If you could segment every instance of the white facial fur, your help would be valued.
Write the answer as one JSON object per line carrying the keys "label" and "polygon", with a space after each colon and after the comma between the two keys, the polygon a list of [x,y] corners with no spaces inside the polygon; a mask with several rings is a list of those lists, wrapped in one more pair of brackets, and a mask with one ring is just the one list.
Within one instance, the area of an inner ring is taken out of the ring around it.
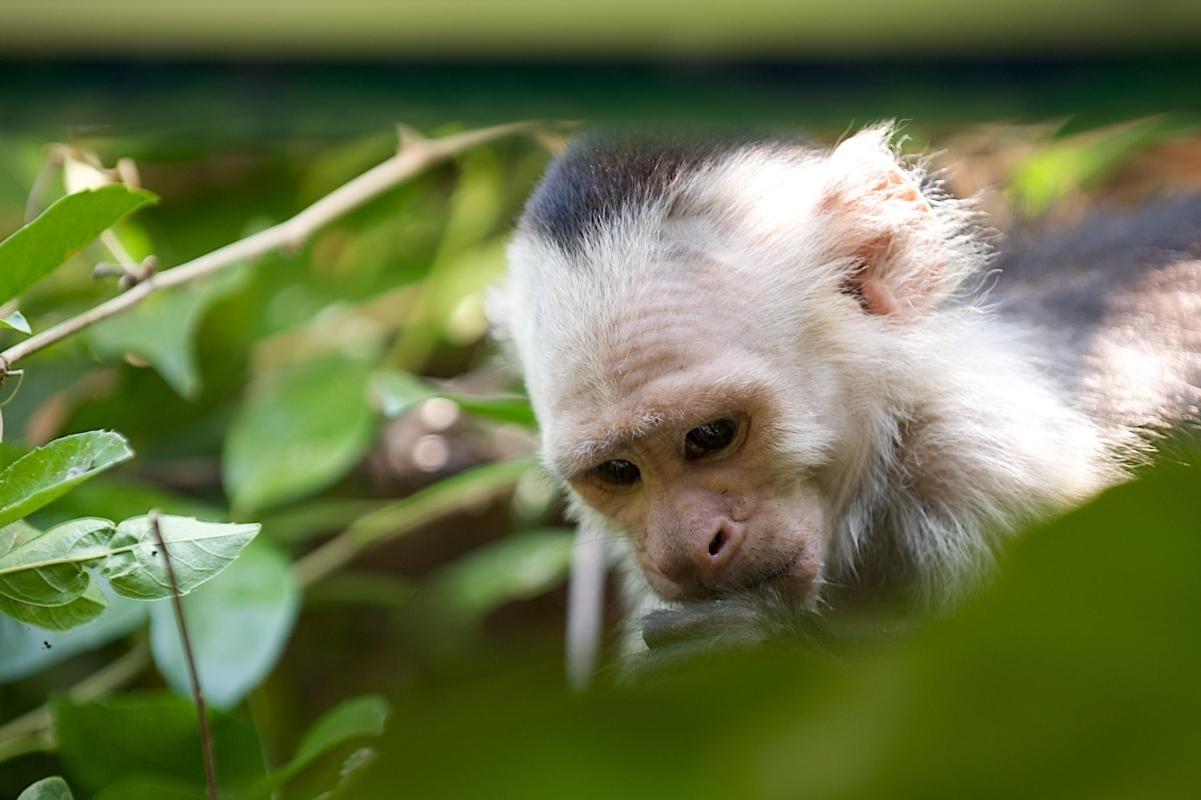
{"label": "white facial fur", "polygon": [[[1033,346],[973,303],[964,285],[980,273],[988,250],[974,234],[971,208],[926,185],[920,168],[897,159],[884,127],[863,131],[829,152],[793,146],[755,145],[732,150],[679,174],[665,191],[623,209],[567,249],[526,223],[511,244],[509,280],[492,304],[499,335],[513,344],[540,422],[545,465],[568,486],[579,513],[597,515],[627,536],[651,587],[665,598],[697,597],[770,579],[812,605],[825,582],[847,583],[885,550],[897,575],[928,596],[952,595],[989,555],[992,532],[1087,496],[1121,474],[1098,427],[1067,405],[1041,376]],[[689,462],[680,449],[690,428],[724,416],[739,420],[744,441],[713,458]],[[587,471],[611,457],[630,461],[640,469],[639,485],[613,492]],[[737,537],[737,552],[719,566],[705,563],[703,551],[719,529]]]}

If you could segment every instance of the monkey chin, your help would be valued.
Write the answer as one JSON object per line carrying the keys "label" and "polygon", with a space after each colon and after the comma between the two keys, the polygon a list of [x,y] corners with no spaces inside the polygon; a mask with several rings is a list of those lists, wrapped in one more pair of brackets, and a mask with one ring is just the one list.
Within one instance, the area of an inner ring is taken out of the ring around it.
{"label": "monkey chin", "polygon": [[801,547],[785,566],[754,586],[746,587],[753,589],[759,586],[769,588],[796,605],[809,610],[815,610],[820,602],[820,595],[823,584],[824,560],[815,547]]}

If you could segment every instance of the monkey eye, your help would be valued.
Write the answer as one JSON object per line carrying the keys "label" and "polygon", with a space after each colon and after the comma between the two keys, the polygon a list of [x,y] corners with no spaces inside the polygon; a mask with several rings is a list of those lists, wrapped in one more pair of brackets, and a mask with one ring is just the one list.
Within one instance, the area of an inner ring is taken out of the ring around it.
{"label": "monkey eye", "polygon": [[623,487],[632,485],[640,479],[640,472],[637,466],[627,460],[613,459],[602,463],[591,470],[603,482],[611,485]]}
{"label": "monkey eye", "polygon": [[726,417],[708,422],[693,429],[686,434],[685,445],[686,457],[695,458],[720,451],[729,445],[737,433],[738,427],[736,422]]}

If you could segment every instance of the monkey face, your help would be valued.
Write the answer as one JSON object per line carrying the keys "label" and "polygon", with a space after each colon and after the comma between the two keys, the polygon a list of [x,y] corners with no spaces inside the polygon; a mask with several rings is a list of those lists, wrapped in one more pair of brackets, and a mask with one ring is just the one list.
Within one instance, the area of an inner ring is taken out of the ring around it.
{"label": "monkey face", "polygon": [[815,597],[829,549],[831,509],[821,482],[821,465],[834,427],[817,422],[824,414],[804,413],[784,403],[778,378],[772,380],[770,365],[753,354],[735,351],[716,358],[713,350],[674,348],[668,336],[649,346],[624,352],[611,365],[609,385],[603,396],[584,390],[565,398],[546,425],[552,464],[566,476],[577,497],[626,533],[652,589],[668,599],[697,599],[768,583],[803,600]]}

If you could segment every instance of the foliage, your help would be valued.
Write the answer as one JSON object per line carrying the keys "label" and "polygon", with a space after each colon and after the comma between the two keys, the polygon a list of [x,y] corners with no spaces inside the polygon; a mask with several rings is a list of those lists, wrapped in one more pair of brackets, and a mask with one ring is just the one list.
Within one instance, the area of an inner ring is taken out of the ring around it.
{"label": "foliage", "polygon": [[[246,713],[247,698],[277,670],[302,611],[303,585],[327,579],[364,549],[506,492],[528,471],[528,433],[512,440],[502,458],[498,424],[533,425],[523,396],[499,385],[485,393],[438,390],[395,366],[422,369],[446,348],[471,348],[483,335],[479,298],[501,265],[499,237],[525,189],[507,186],[501,175],[524,174],[526,186],[547,156],[541,146],[529,142],[465,153],[461,165],[421,177],[338,221],[299,252],[271,255],[186,285],[150,290],[137,306],[81,331],[87,349],[33,346],[5,389],[5,441],[0,447],[0,681],[17,710],[37,703],[41,680],[57,686],[86,663],[99,668],[112,650],[148,647],[159,681],[182,697],[146,691],[90,700],[110,680],[129,681],[135,673],[100,669],[71,696],[0,727],[0,760],[52,747],[65,777],[28,786],[30,797],[68,796],[70,790],[96,797],[202,797],[205,793],[188,661],[170,596],[177,592],[199,681],[207,697],[222,791],[241,797],[341,791],[371,759],[361,740],[382,734],[388,706],[375,696],[348,701],[319,719],[299,743],[284,741],[296,754],[268,772],[259,749],[288,730],[258,731]],[[264,228],[382,157],[377,140],[314,160],[312,176],[275,174],[293,193],[286,199],[256,177],[245,194],[199,204],[175,187],[158,154],[136,153],[166,199],[150,214],[154,194],[113,182],[117,174],[79,144],[51,149],[65,164],[67,193],[0,244],[0,302],[21,296],[0,315],[0,347],[95,305],[112,292],[83,266],[105,257],[123,265],[125,286],[148,278],[129,265],[152,254],[169,267]],[[411,421],[434,396],[481,421],[457,420],[454,434],[476,441],[474,461],[498,461],[436,482],[398,501],[381,497],[359,473],[388,420]],[[541,594],[562,582],[565,563],[559,554],[535,577],[508,585],[502,580],[461,614],[468,624],[513,599]],[[430,388],[380,416],[381,387],[405,382]],[[194,463],[221,477],[180,488],[171,471]],[[527,560],[564,549],[559,537],[526,542]],[[243,519],[268,515],[267,539],[247,547],[261,527]],[[315,537],[346,529],[294,564]],[[23,196],[0,197],[0,219],[10,219],[3,204],[24,205]],[[0,794],[19,791],[6,777],[0,764]]]}
{"label": "foliage", "polygon": [[[561,674],[562,590],[573,546],[553,490],[536,477],[534,415],[519,386],[492,365],[481,312],[483,293],[502,267],[504,239],[557,140],[549,134],[498,141],[461,153],[352,210],[300,243],[183,286],[153,292],[137,307],[23,359],[0,395],[5,424],[0,470],[0,797],[204,798],[200,732],[164,557],[169,553],[198,675],[206,696],[223,798],[349,797],[518,795],[985,796],[981,776],[1009,797],[1040,781],[1063,792],[1118,797],[1135,784],[1178,795],[1182,718],[1193,711],[1185,676],[1196,664],[1189,528],[1197,475],[1170,467],[1029,538],[1009,560],[1005,577],[966,610],[881,646],[826,657],[797,653],[731,654],[634,688],[606,684],[592,697],[567,696]],[[0,150],[0,227],[0,302],[0,347],[14,347],[113,296],[115,288],[90,274],[115,246],[170,269],[281,221],[395,152],[389,135],[342,140],[168,141],[152,135],[80,136],[69,151],[92,165],[131,155],[162,201],[117,183],[64,196],[26,227],[20,217],[42,166],[39,139],[8,136]],[[1049,127],[1014,168],[1009,195],[1021,211],[1087,192],[1103,193],[1124,162],[1180,130],[1151,122],[1097,132]],[[1090,785],[1084,758],[1094,753],[1107,759]],[[1119,751],[1142,722],[1148,746]],[[382,692],[397,697],[392,726]]]}
{"label": "foliage", "polygon": [[157,199],[151,193],[118,185],[110,185],[98,189],[82,191],[62,198],[31,222],[0,243],[0,303],[6,302],[25,290],[91,242],[125,215]]}

